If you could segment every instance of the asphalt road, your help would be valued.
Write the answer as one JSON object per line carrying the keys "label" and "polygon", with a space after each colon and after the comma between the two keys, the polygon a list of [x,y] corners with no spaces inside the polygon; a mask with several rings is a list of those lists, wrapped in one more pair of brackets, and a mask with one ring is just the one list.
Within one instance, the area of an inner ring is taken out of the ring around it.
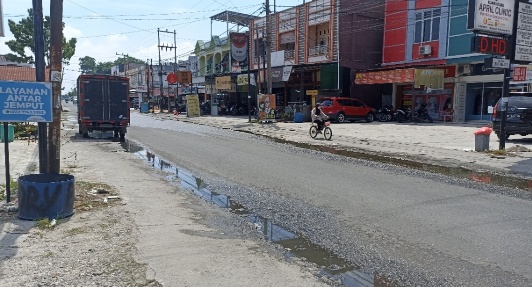
{"label": "asphalt road", "polygon": [[355,160],[275,143],[256,136],[232,131],[154,118],[132,112],[132,124],[125,138],[138,142],[172,164],[195,172],[215,189],[232,195],[255,212],[304,235],[321,245],[364,268],[398,281],[399,285],[444,286],[532,286],[532,240],[531,201],[506,195],[506,190],[438,175],[387,165]]}

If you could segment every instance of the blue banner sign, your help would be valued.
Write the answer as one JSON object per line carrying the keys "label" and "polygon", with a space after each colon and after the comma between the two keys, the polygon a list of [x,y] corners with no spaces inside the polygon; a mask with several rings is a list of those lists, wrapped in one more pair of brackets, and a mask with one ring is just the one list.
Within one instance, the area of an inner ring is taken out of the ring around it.
{"label": "blue banner sign", "polygon": [[52,107],[52,83],[38,82],[0,81],[0,102],[1,106],[0,121],[3,122],[53,122]]}

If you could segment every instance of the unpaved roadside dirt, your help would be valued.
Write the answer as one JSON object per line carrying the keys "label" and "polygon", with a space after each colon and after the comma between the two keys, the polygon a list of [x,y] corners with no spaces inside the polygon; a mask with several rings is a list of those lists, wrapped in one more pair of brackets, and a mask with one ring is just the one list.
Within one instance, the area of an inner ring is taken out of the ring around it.
{"label": "unpaved roadside dirt", "polygon": [[246,225],[238,216],[216,208],[164,180],[163,175],[121,148],[120,144],[106,140],[78,139],[71,133],[64,136],[61,148],[61,169],[74,175],[76,181],[107,184],[119,198],[100,208],[93,208],[78,204],[75,214],[70,218],[59,220],[55,226],[42,229],[36,227],[36,222],[19,220],[14,213],[3,212],[0,216],[0,286],[328,286],[332,284],[312,275],[317,271],[313,266],[295,259],[289,263],[282,255],[282,251],[260,239],[253,225]]}

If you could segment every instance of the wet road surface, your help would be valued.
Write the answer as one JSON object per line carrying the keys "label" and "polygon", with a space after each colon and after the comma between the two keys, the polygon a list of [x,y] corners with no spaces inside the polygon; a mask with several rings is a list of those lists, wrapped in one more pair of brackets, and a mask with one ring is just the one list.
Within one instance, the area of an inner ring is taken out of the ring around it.
{"label": "wet road surface", "polygon": [[515,190],[504,187],[494,187],[470,181],[387,164],[370,162],[281,144],[248,134],[172,121],[165,121],[133,113],[127,139],[136,142],[171,165],[189,170],[208,185],[211,191],[229,196],[252,213],[302,236],[375,276],[388,278],[399,286],[419,285],[424,286],[526,286],[532,285],[532,265],[529,259],[532,245],[529,240],[532,233],[530,212],[532,205],[526,194],[521,196]]}

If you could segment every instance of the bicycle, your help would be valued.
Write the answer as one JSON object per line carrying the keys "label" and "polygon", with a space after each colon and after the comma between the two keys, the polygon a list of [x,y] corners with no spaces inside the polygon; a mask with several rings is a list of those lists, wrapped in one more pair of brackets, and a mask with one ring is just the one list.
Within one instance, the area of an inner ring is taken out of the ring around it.
{"label": "bicycle", "polygon": [[323,130],[318,130],[318,128],[317,123],[311,123],[311,126],[309,130],[309,135],[310,133],[311,138],[315,139],[318,133],[323,133],[323,135],[326,140],[330,140],[332,137],[332,130],[330,127],[330,121],[326,120],[322,129]]}

